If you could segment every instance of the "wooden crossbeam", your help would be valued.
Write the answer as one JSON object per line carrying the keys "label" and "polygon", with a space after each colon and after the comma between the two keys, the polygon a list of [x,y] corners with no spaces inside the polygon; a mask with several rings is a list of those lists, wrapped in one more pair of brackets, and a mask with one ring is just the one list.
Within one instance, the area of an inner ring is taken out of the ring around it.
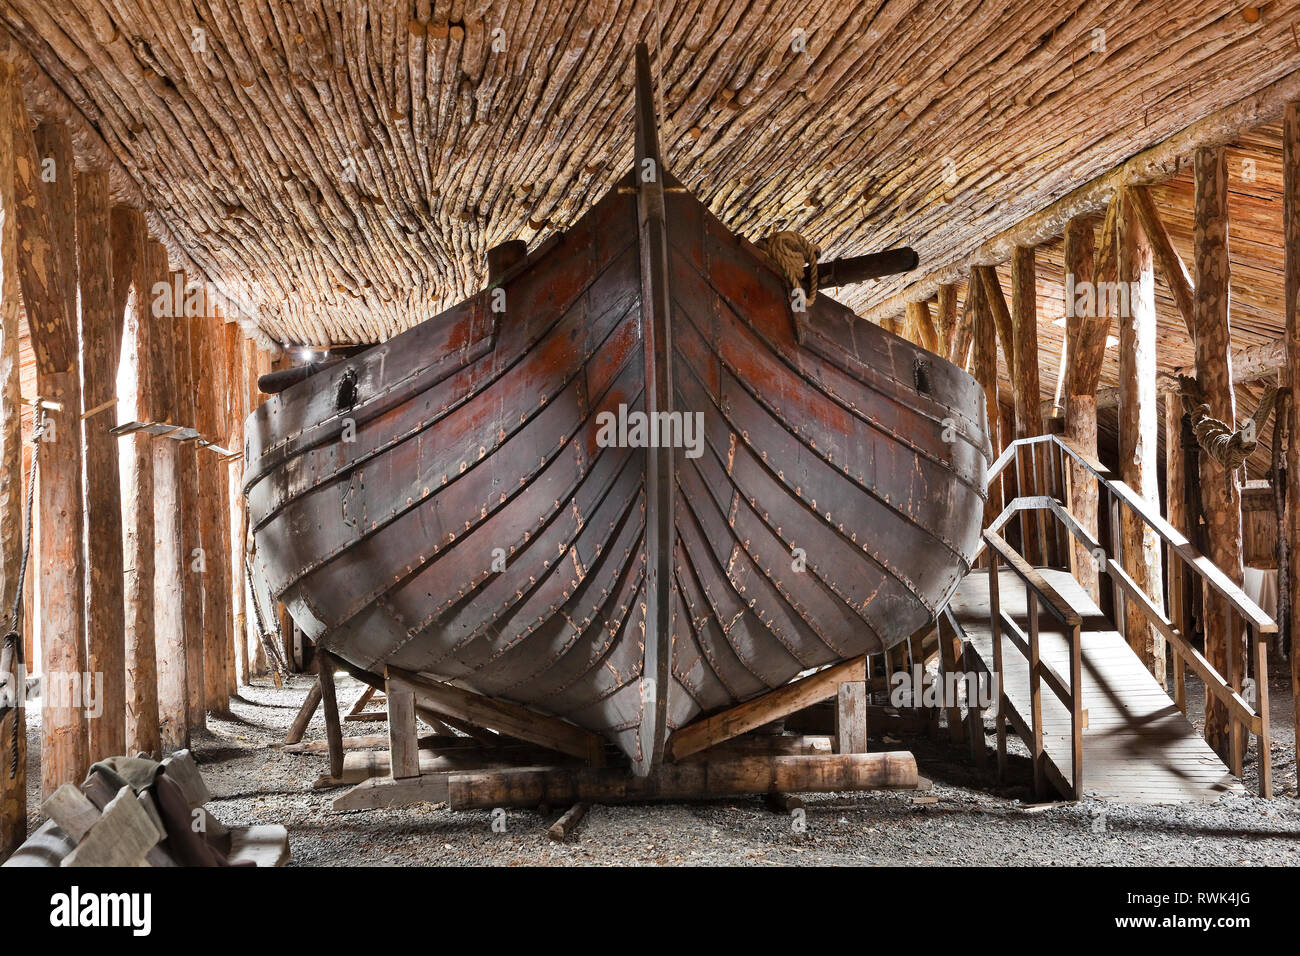
{"label": "wooden crossbeam", "polygon": [[464,721],[557,751],[598,763],[603,761],[604,739],[598,735],[562,720],[532,711],[517,704],[486,697],[443,683],[430,680],[418,674],[390,666],[388,672],[390,687],[397,681],[410,688],[417,701],[438,715]]}
{"label": "wooden crossbeam", "polygon": [[866,681],[865,657],[858,657],[815,673],[677,730],[670,739],[668,749],[676,761],[835,695],[839,684],[849,681]]}

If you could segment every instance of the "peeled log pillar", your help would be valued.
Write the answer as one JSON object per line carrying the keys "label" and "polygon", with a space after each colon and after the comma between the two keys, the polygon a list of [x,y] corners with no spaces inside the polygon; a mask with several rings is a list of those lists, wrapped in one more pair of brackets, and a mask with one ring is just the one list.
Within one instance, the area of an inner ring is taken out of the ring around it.
{"label": "peeled log pillar", "polygon": [[[1044,433],[1041,407],[1037,329],[1037,285],[1034,247],[1018,246],[1013,254],[1012,269],[1012,305],[1011,309],[1015,375],[1014,379],[1015,439],[1035,437]],[[1022,513],[1023,554],[1032,566],[1042,565],[1048,560],[1045,529],[1038,515],[1029,511]],[[1026,484],[1032,486],[1035,494],[1049,494],[1046,450],[1026,448],[1019,452],[1019,473]]]}
{"label": "peeled log pillar", "polygon": [[[1125,309],[1125,295],[1120,294],[1119,335],[1119,461],[1121,478],[1158,512],[1157,462],[1156,323],[1153,253],[1130,203],[1126,201],[1118,222],[1117,275],[1129,292]],[[1126,507],[1121,509],[1122,565],[1158,609],[1164,607],[1160,544],[1154,529]],[[1125,636],[1130,646],[1161,685],[1165,686],[1165,639],[1132,604],[1124,616]]]}
{"label": "peeled log pillar", "polygon": [[[1289,419],[1289,436],[1286,459],[1287,483],[1287,533],[1292,560],[1291,581],[1300,580],[1295,563],[1300,556],[1300,424],[1300,303],[1296,302],[1300,294],[1300,103],[1290,103],[1286,109],[1283,128],[1283,191],[1285,260],[1286,318],[1285,338],[1291,399],[1287,404]],[[1292,599],[1289,631],[1293,711],[1296,739],[1300,740],[1300,655],[1296,636],[1300,633],[1300,599]]]}
{"label": "peeled log pillar", "polygon": [[[1214,418],[1233,424],[1236,419],[1230,360],[1227,162],[1223,148],[1197,149],[1194,162],[1194,237],[1195,259],[1194,298],[1196,377]],[[1243,579],[1241,501],[1236,473],[1229,473],[1207,453],[1199,456],[1201,491],[1209,558],[1239,586]],[[1204,614],[1206,654],[1211,664],[1240,692],[1247,653],[1245,631],[1212,589],[1206,588]],[[1241,774],[1241,741],[1230,740],[1228,712],[1212,695],[1206,701],[1205,738],[1237,775]]]}
{"label": "peeled log pillar", "polygon": [[[1183,443],[1184,412],[1178,396],[1168,393],[1165,397],[1166,513],[1168,522],[1189,540],[1193,540],[1187,508],[1187,458]],[[1182,634],[1191,635],[1191,594],[1192,577],[1181,560],[1173,559],[1169,563],[1169,617]],[[1185,673],[1180,654],[1175,647],[1173,654],[1174,700],[1179,709],[1186,714],[1185,685]]]}
{"label": "peeled log pillar", "polygon": [[[123,522],[124,572],[123,582],[126,638],[126,721],[127,753],[160,753],[157,668],[154,613],[153,438],[146,432],[138,431],[118,441]],[[134,373],[134,387],[119,415],[119,420],[149,421],[154,410],[150,356],[155,325],[151,313],[150,279],[145,262],[146,236],[143,217],[137,210],[115,209],[114,297],[124,303],[126,287],[133,287],[124,338],[124,361]]]}
{"label": "peeled log pillar", "polygon": [[[246,641],[252,672],[265,675],[270,665],[258,634],[254,633],[257,626],[255,610],[249,603],[250,589],[246,574],[245,559],[251,545],[246,504],[242,494],[242,459],[236,458],[230,470],[228,503],[231,513],[233,543],[231,563],[234,623],[238,640]],[[254,342],[241,336],[239,329],[227,326],[226,333],[230,357],[228,366],[230,395],[228,418],[228,447],[243,448],[243,422],[260,400],[257,378],[270,368],[268,354],[258,350]]]}
{"label": "peeled log pillar", "polygon": [[[206,566],[202,578],[204,627],[202,636],[204,700],[209,710],[223,714],[229,711],[224,651],[231,639],[228,577],[226,569],[230,551],[225,500],[226,464],[215,452],[204,450],[198,454],[199,533]],[[204,370],[197,377],[196,427],[206,439],[224,437],[220,422],[224,383],[224,362],[215,361],[216,356],[224,355],[224,337],[220,318],[207,316],[193,322],[190,347],[193,368]]]}
{"label": "peeled log pillar", "polygon": [[938,288],[935,322],[937,341],[936,351],[943,357],[963,368],[965,364],[965,355],[957,356],[955,350],[958,329],[957,286],[953,284],[943,284]]}
{"label": "peeled log pillar", "polygon": [[40,576],[37,590],[42,626],[42,793],[47,797],[63,783],[81,781],[89,763],[85,703],[84,594],[82,471],[80,428],[81,396],[76,327],[75,252],[68,240],[75,235],[74,171],[70,136],[63,126],[47,124],[40,129],[40,149],[29,131],[25,110],[19,101],[12,118],[16,146],[15,189],[19,230],[19,273],[36,359],[38,393],[61,408],[44,410],[45,430],[38,445],[40,532]]}
{"label": "peeled log pillar", "polygon": [[[180,443],[166,435],[156,437],[152,445],[153,478],[154,600],[160,741],[164,754],[188,747],[187,683],[180,457]],[[154,325],[149,357],[154,388],[156,420],[179,426],[179,382],[175,363],[177,334],[183,318],[175,316],[176,303],[154,295],[156,283],[171,286],[166,251],[159,241],[148,241],[145,247],[145,274],[152,279],[146,286],[154,305],[151,311]]]}
{"label": "peeled log pillar", "polygon": [[[1095,251],[1094,229],[1090,219],[1075,216],[1067,225],[1064,238],[1066,334],[1068,362],[1066,367],[1064,438],[1069,445],[1095,458],[1097,443],[1096,383],[1081,382],[1077,370],[1079,360],[1075,350],[1083,343],[1083,324],[1088,317],[1077,307],[1073,289],[1092,282]],[[1068,508],[1084,529],[1096,540],[1098,533],[1098,487],[1096,481],[1085,468],[1068,458]],[[1073,574],[1095,603],[1100,601],[1099,573],[1095,558],[1076,538],[1070,536]]]}
{"label": "peeled log pillar", "polygon": [[83,424],[86,490],[87,576],[86,582],[87,658],[90,673],[103,676],[99,712],[89,718],[89,760],[94,761],[125,752],[125,622],[122,583],[123,567],[122,518],[117,439],[110,431],[115,423],[116,382],[122,335],[122,311],[114,306],[108,173],[100,169],[77,174],[76,199],[84,402],[88,415]]}
{"label": "peeled log pillar", "polygon": [[[998,373],[996,332],[992,315],[985,303],[980,282],[973,278],[969,286],[970,300],[968,304],[973,338],[973,375],[984,392],[986,418],[994,459],[1003,451],[998,437],[1000,419],[997,392],[997,379]],[[991,525],[1001,511],[1002,505],[1000,483],[990,482],[984,513],[984,527]]]}
{"label": "peeled log pillar", "polygon": [[[14,102],[19,93],[12,64],[0,58],[0,619],[7,619],[20,588],[19,571],[23,546],[24,478],[20,400],[19,319],[19,288],[16,268],[17,240],[14,188],[14,129],[10,122],[15,113]],[[12,774],[0,771],[0,859],[7,858],[26,838],[27,811],[26,794],[26,722],[22,694],[7,708],[0,706],[0,741],[16,741],[18,752]],[[10,662],[8,669],[0,665],[0,675],[9,671],[14,689],[23,687],[31,659],[26,655],[21,627],[11,620],[0,633],[0,657]],[[11,627],[19,631],[12,643],[4,640]],[[29,618],[35,609],[27,602],[23,618]]]}
{"label": "peeled log pillar", "polygon": [[[203,548],[200,535],[198,449],[194,440],[177,443],[180,504],[183,603],[186,676],[186,719],[189,732],[205,729],[204,640],[204,587],[209,556]],[[176,403],[177,423],[189,427],[197,427],[195,386],[191,355],[192,327],[196,321],[184,272],[172,273],[174,319],[173,360],[177,384]],[[182,290],[185,303],[178,301],[177,289]]]}

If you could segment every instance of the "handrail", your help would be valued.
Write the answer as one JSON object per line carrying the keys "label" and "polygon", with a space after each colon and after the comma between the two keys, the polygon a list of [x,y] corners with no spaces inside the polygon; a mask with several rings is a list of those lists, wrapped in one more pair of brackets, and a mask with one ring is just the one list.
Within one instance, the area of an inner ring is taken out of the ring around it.
{"label": "handrail", "polygon": [[[1056,444],[1132,510],[1216,592],[1261,635],[1277,634],[1277,623],[1252,601],[1246,593],[1175,528],[1128,485],[1097,460],[1080,452],[1058,435],[1049,434],[1018,439],[1010,443],[997,460],[988,475],[990,483],[1014,456],[1014,449],[1045,443]],[[1023,510],[1033,510],[1034,506],[1020,506],[1017,499],[1010,502],[991,527],[1000,527],[1010,515]],[[1045,496],[1032,496],[1036,501]]]}
{"label": "handrail", "polygon": [[993,531],[984,531],[984,538],[999,555],[1046,604],[1049,611],[1062,623],[1068,626],[1082,624],[1082,618],[1042,575]]}
{"label": "handrail", "polygon": [[[1242,711],[1241,719],[1249,726],[1252,732],[1258,732],[1259,714],[1231,687],[1212,665],[1186,638],[1181,632],[1154,604],[1146,593],[1118,563],[1108,560],[1103,570],[1116,581],[1142,614],[1176,649],[1185,658],[1205,684],[1207,690],[1217,696],[1228,708]],[[1091,552],[1099,551],[1100,545],[1078,522],[1077,518],[1055,499],[1050,499],[1049,509],[1062,523],[1065,528]]]}
{"label": "handrail", "polygon": [[[991,549],[989,566],[990,622],[994,664],[999,686],[997,720],[999,777],[1004,776],[1006,764],[1006,721],[1009,716],[1031,751],[1035,793],[1042,796],[1045,772],[1056,772],[1044,748],[1042,720],[1041,685],[1045,685],[1070,710],[1072,779],[1066,783],[1057,773],[1060,788],[1068,790],[1073,799],[1080,799],[1083,787],[1082,752],[1083,715],[1081,691],[1082,616],[1059,595],[1051,584],[991,527],[981,535]],[[1069,632],[1070,671],[1071,677],[1069,687],[1050,663],[1042,660],[1040,652],[1039,605],[1041,601]],[[1027,719],[1012,706],[1005,692],[1002,644],[1004,634],[1028,662],[1030,687],[1030,711]],[[999,558],[1025,583],[1028,632],[1023,632],[1001,605],[999,581]],[[1008,509],[1003,516],[1030,508]]]}
{"label": "handrail", "polygon": [[[1001,679],[1000,635],[1005,629],[1017,649],[1031,659],[1031,679],[1035,696],[1040,677],[1067,704],[1075,710],[1079,701],[1064,699],[1064,682],[1054,672],[1049,676],[1037,660],[1037,599],[1041,599],[1050,612],[1079,635],[1080,615],[1069,606],[1047,580],[997,533],[1014,514],[1030,511],[1048,511],[1089,553],[1102,553],[1101,567],[1136,610],[1172,644],[1179,676],[1183,660],[1203,681],[1207,691],[1223,704],[1228,713],[1234,770],[1239,776],[1241,751],[1235,727],[1240,724],[1258,739],[1261,795],[1271,797],[1271,763],[1268,738],[1266,634],[1276,631],[1272,621],[1242,593],[1242,613],[1255,637],[1255,676],[1259,695],[1257,707],[1248,703],[1159,608],[1117,561],[1109,559],[1098,542],[1060,501],[1050,496],[1028,496],[1012,500],[980,536],[991,550],[990,577],[996,660]],[[1004,561],[1034,594],[1030,602],[1030,647],[1025,647],[1019,627],[998,607],[996,581],[992,578],[999,560]],[[1041,749],[1041,734],[1036,724],[1038,704],[1034,703],[1035,715],[1028,729],[1033,739],[1029,742],[1037,760]],[[1076,728],[1074,760],[1077,778],[1073,788],[1077,796],[1080,779],[1077,770],[1081,756],[1081,737]],[[1078,646],[1072,646],[1072,673],[1078,669]],[[1116,486],[1096,471],[1097,478],[1113,490]],[[1003,701],[999,700],[999,725],[1004,726]],[[1187,555],[1166,537],[1177,553],[1187,561]],[[1233,673],[1232,652],[1229,648],[1229,674]],[[1200,556],[1188,542],[1187,550]],[[1126,491],[1128,486],[1116,483]]]}

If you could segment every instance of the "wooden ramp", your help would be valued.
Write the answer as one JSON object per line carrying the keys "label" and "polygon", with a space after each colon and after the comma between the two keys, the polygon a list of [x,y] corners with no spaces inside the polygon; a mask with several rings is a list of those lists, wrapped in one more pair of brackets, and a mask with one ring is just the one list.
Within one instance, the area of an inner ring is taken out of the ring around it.
{"label": "wooden ramp", "polygon": [[[1126,803],[1168,803],[1212,801],[1225,792],[1243,792],[1243,787],[1166,694],[1085,591],[1068,572],[1040,568],[1040,573],[1082,617],[1082,704],[1087,716],[1083,737],[1084,796]],[[966,577],[949,605],[964,640],[968,642],[990,673],[994,662],[989,614],[988,571],[976,570]],[[1047,775],[1061,789],[1072,777],[1069,711],[1054,695],[1045,691],[1041,696],[1044,750],[1054,771]],[[1012,707],[1025,718],[1030,714],[1029,665],[1024,656],[1003,639],[1004,689]],[[1051,616],[1043,612],[1039,617],[1041,658],[1066,676],[1070,671],[1068,636]],[[998,577],[1001,605],[1022,629],[1027,627],[1025,587],[1018,575],[1004,569]]]}

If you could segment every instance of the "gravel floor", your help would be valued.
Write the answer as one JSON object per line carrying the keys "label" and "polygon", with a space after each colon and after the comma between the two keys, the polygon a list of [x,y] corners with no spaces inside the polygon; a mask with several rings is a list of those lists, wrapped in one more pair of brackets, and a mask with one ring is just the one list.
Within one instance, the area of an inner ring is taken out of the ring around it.
{"label": "gravel floor", "polygon": [[[1282,684],[1273,687],[1275,801],[1227,794],[1214,804],[1165,807],[1119,805],[1088,800],[1078,804],[1033,808],[1027,752],[1012,738],[1010,778],[1005,788],[974,768],[968,749],[913,736],[903,741],[872,738],[872,749],[911,748],[933,788],[925,793],[810,794],[802,832],[794,815],[771,812],[760,798],[657,806],[596,806],[568,844],[549,841],[544,828],[562,812],[509,811],[505,833],[493,831],[488,811],[458,812],[427,805],[395,810],[333,813],[329,805],[340,790],[313,790],[312,784],[328,767],[324,755],[292,755],[276,749],[310,683],[299,676],[282,690],[260,682],[234,701],[234,720],[209,719],[209,730],[192,745],[215,800],[208,806],[227,824],[282,823],[289,826],[293,865],[799,865],[926,864],[1023,865],[1300,865],[1300,803],[1297,799],[1290,695]],[[346,734],[379,733],[383,724],[344,724]],[[360,688],[344,679],[338,688],[341,702],[352,702]],[[32,726],[32,782],[40,780],[36,762],[38,726]],[[1192,713],[1200,713],[1201,688],[1188,682]],[[319,714],[308,733],[308,740],[324,737]],[[1255,786],[1253,758],[1247,767],[1246,789]]]}

